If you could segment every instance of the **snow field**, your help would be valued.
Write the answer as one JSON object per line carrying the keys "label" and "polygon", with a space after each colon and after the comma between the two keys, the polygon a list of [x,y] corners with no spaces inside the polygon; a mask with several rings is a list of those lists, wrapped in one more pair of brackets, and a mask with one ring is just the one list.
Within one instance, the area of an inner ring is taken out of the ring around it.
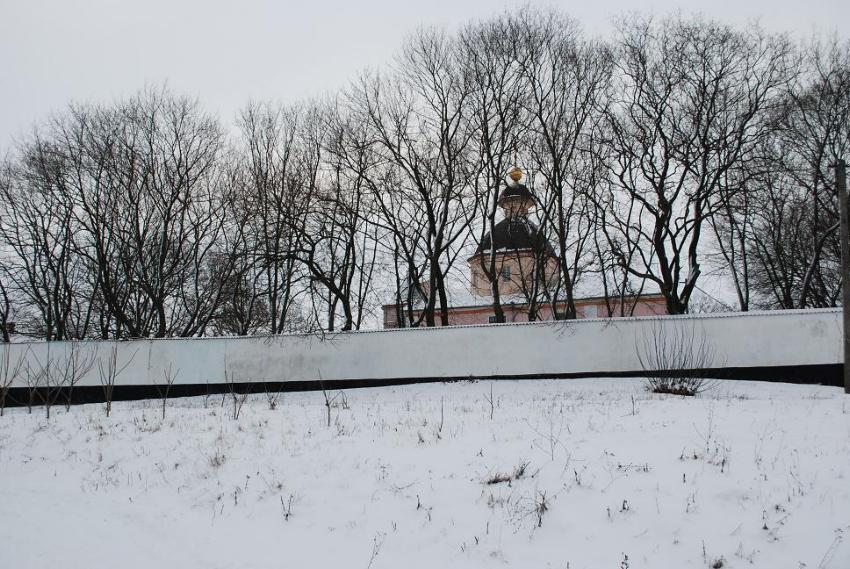
{"label": "snow field", "polygon": [[324,567],[343,568],[529,567],[552,568],[775,567],[850,568],[850,399],[837,388],[729,381],[697,398],[652,395],[635,379],[592,379],[584,380],[467,382],[364,389],[331,393],[330,428],[322,392],[282,394],[274,411],[264,395],[250,396],[235,421],[231,396],[169,400],[164,421],[158,401],[116,403],[108,419],[101,404],[57,409],[48,421],[40,408],[8,410],[0,422],[0,567],[19,568],[211,568]]}

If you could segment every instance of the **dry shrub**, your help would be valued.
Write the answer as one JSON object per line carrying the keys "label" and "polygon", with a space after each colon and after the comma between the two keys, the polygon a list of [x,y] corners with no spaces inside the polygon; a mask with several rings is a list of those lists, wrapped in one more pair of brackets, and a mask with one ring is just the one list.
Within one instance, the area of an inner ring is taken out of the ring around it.
{"label": "dry shrub", "polygon": [[697,331],[690,322],[658,321],[653,324],[651,332],[637,343],[636,349],[641,367],[646,374],[645,386],[650,392],[689,396],[693,396],[712,388],[716,385],[716,381],[705,378],[706,371],[718,363],[716,349],[701,330]]}

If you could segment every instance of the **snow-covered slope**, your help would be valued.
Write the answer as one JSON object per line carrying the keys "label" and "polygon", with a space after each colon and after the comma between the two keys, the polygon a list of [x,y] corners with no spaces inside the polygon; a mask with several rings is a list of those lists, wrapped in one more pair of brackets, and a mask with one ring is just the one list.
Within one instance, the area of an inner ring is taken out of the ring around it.
{"label": "snow-covered slope", "polygon": [[164,421],[156,402],[118,403],[108,419],[99,404],[58,411],[47,421],[40,410],[12,409],[0,421],[0,568],[211,568],[324,567],[343,568],[542,567],[561,568],[767,567],[850,568],[850,399],[837,388],[728,382],[695,399],[646,394],[639,380],[586,380],[435,384],[331,393],[330,426],[322,393],[285,394],[272,411],[263,395],[248,400],[235,421],[230,398],[170,400]]}

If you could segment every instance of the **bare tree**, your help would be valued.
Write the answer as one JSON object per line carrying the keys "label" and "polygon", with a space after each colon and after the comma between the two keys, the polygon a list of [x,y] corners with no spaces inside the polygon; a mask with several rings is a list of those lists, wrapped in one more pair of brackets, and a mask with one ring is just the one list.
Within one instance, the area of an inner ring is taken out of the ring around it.
{"label": "bare tree", "polygon": [[[480,249],[489,236],[493,235],[497,220],[499,196],[504,187],[505,176],[511,166],[517,166],[517,150],[524,141],[529,121],[526,109],[527,86],[516,51],[528,30],[522,29],[513,13],[503,17],[468,26],[460,32],[458,45],[460,64],[471,85],[464,116],[471,134],[470,151],[476,161],[472,163],[472,183],[475,189],[473,207],[469,211],[473,217],[470,221],[472,239]],[[490,247],[487,255],[478,255],[471,261],[479,264],[483,275],[488,279],[496,322],[506,322],[501,300],[498,257],[495,248]]]}
{"label": "bare tree", "polygon": [[604,44],[583,39],[575,22],[555,11],[519,19],[518,25],[524,30],[518,56],[529,91],[528,106],[532,119],[530,148],[534,174],[538,182],[534,186],[540,206],[540,215],[546,232],[554,238],[559,270],[553,287],[544,289],[552,306],[553,315],[558,319],[557,302],[563,297],[565,308],[561,317],[576,318],[575,290],[588,263],[590,239],[593,232],[589,193],[594,183],[594,149],[598,144],[593,133],[602,119],[610,88],[613,60],[609,48]]}
{"label": "bare tree", "polygon": [[490,409],[489,417],[492,422],[494,415],[494,406],[495,408],[494,402],[495,400],[493,394],[493,380],[490,383],[489,395],[485,391],[485,399],[489,405]]}
{"label": "bare tree", "polygon": [[271,391],[268,387],[268,383],[267,382],[263,384],[264,388],[264,391],[269,408],[269,410],[274,411],[277,407],[281,395],[280,386],[276,389],[272,387]]}
{"label": "bare tree", "polygon": [[[225,361],[225,382],[228,388],[232,403],[232,412],[231,417],[234,421],[238,420],[242,409],[249,395],[247,391],[241,392],[239,387]],[[224,402],[224,397],[222,403]]]}
{"label": "bare tree", "polygon": [[10,346],[2,346],[2,351],[0,351],[0,418],[4,415],[8,392],[15,381],[19,379],[25,362],[23,354],[13,361]]}
{"label": "bare tree", "polygon": [[[445,278],[461,252],[469,223],[471,205],[469,186],[469,145],[472,134],[465,126],[462,114],[472,85],[461,71],[453,38],[435,30],[422,30],[407,40],[396,63],[397,72],[391,79],[379,76],[363,77],[353,95],[354,103],[368,124],[382,159],[392,166],[393,183],[388,192],[376,192],[374,197],[383,216],[385,228],[389,229],[407,252],[410,281],[416,277],[418,260],[422,260],[428,277],[423,287],[419,282],[409,282],[426,299],[422,311],[427,326],[435,326],[438,307],[442,326],[448,324],[448,299]],[[400,230],[413,215],[424,223],[426,232],[413,234],[417,241],[406,241],[410,233]]]}
{"label": "bare tree", "polygon": [[[173,96],[167,89],[148,90],[111,108],[98,108],[72,115],[64,137],[80,141],[84,172],[76,190],[78,219],[91,239],[81,251],[96,273],[100,292],[118,337],[187,336],[202,334],[221,301],[223,284],[230,271],[225,212],[232,179],[221,161],[223,135],[220,126],[192,100]],[[211,257],[217,256],[218,278],[210,278]]]}
{"label": "bare tree", "polygon": [[[594,195],[593,226],[593,249],[595,257],[594,265],[589,272],[596,271],[605,303],[606,316],[610,317],[621,316],[632,316],[646,284],[646,279],[636,279],[627,268],[633,265],[639,243],[617,238],[609,229],[608,216],[612,214],[611,208],[607,205],[610,198],[603,190],[597,190]],[[624,222],[625,227],[631,225],[632,220],[627,218]]]}
{"label": "bare tree", "polygon": [[417,214],[415,202],[409,200],[406,193],[398,191],[397,168],[391,165],[385,167],[383,172],[370,174],[367,180],[370,189],[374,196],[373,205],[373,213],[381,233],[377,243],[382,253],[390,259],[393,280],[392,285],[395,300],[397,324],[402,327],[420,326],[427,319],[427,310],[423,310],[428,303],[431,289],[427,277],[430,273],[424,244],[427,238],[428,224],[424,217]]}
{"label": "bare tree", "polygon": [[[736,164],[750,159],[755,143],[771,132],[767,112],[789,80],[789,43],[785,38],[766,35],[756,27],[741,33],[716,23],[676,18],[657,22],[640,18],[621,23],[618,48],[616,98],[608,114],[611,146],[608,160],[612,193],[608,201],[609,243],[616,248],[632,244],[637,255],[626,269],[634,276],[654,283],[665,298],[668,314],[684,313],[701,274],[700,247],[704,224],[722,204],[720,188],[725,173]],[[627,258],[623,249],[614,250],[621,259]]]}
{"label": "bare tree", "polygon": [[291,252],[300,248],[308,195],[303,191],[303,180],[311,180],[304,171],[304,149],[300,142],[302,116],[305,112],[302,107],[276,108],[268,104],[251,104],[240,114],[239,123],[243,144],[247,147],[245,160],[249,171],[248,182],[249,191],[245,196],[245,205],[250,218],[247,247],[250,270],[247,277],[254,286],[251,290],[264,295],[268,309],[268,332],[275,334],[292,330],[290,314],[297,308],[296,301],[305,289],[301,285],[304,278],[304,272],[297,259]]}
{"label": "bare tree", "polygon": [[[380,229],[372,218],[373,211],[367,178],[372,153],[364,139],[364,130],[357,125],[337,101],[334,105],[328,105],[315,117],[319,122],[311,127],[311,137],[324,155],[322,171],[317,173],[315,186],[310,188],[311,206],[304,234],[304,249],[298,253],[299,260],[308,268],[314,291],[317,285],[325,290],[327,330],[335,330],[337,313],[342,310],[342,330],[360,329],[364,315],[370,311]],[[317,130],[324,132],[323,136],[318,135]]]}
{"label": "bare tree", "polygon": [[30,359],[34,361],[33,386],[32,388],[39,397],[44,408],[46,417],[48,420],[51,414],[51,410],[61,394],[63,386],[63,381],[65,374],[60,367],[61,360],[52,353],[54,344],[47,342],[44,361],[41,361],[33,352]]}
{"label": "bare tree", "polygon": [[[7,284],[9,277],[7,273],[8,269],[8,265],[5,261],[0,267],[0,343],[8,343],[10,339],[9,323],[12,317],[12,308],[11,301]],[[8,206],[6,202],[8,191],[7,189],[11,183],[10,176],[11,164],[9,160],[0,162],[0,212],[4,211]],[[8,258],[7,250],[8,246],[2,232],[0,232],[0,254],[4,259]]]}
{"label": "bare tree", "polygon": [[131,364],[137,353],[137,351],[119,368],[118,353],[119,342],[111,342],[107,354],[105,363],[102,357],[98,357],[98,372],[104,396],[106,416],[109,417],[111,412],[115,386],[118,378],[125,369]]}
{"label": "bare tree", "polygon": [[165,420],[167,403],[168,398],[171,388],[179,374],[179,368],[172,372],[172,365],[170,362],[167,367],[163,371],[163,379],[162,383],[156,383],[156,387],[161,400],[162,400],[162,420]]}
{"label": "bare tree", "polygon": [[329,429],[331,425],[331,410],[335,405],[337,399],[342,392],[341,391],[331,397],[326,388],[324,381],[320,379],[320,385],[322,392],[324,400],[324,404],[326,408],[326,425]]}
{"label": "bare tree", "polygon": [[[4,262],[3,274],[40,317],[36,328],[30,332],[49,340],[62,340],[85,337],[89,326],[91,289],[86,286],[84,265],[77,252],[78,237],[74,214],[73,196],[64,185],[68,167],[63,148],[36,131],[30,140],[24,142],[19,150],[20,157],[16,165],[7,167],[6,173],[0,176],[0,238],[8,247],[13,257],[7,266]],[[9,302],[5,284],[3,290],[4,304]]]}
{"label": "bare tree", "polygon": [[750,227],[743,253],[752,259],[751,284],[761,303],[769,307],[796,308],[836,306],[840,297],[838,209],[834,178],[829,166],[850,149],[850,42],[833,42],[814,41],[805,54],[802,72],[784,94],[782,107],[777,111],[779,130],[764,150],[764,167],[751,177],[753,208],[738,212],[736,223]]}
{"label": "bare tree", "polygon": [[753,159],[748,167],[734,166],[725,173],[719,189],[718,201],[720,205],[715,213],[710,219],[711,227],[716,238],[718,255],[722,260],[722,264],[730,276],[737,298],[739,311],[748,311],[751,304],[751,275],[752,267],[750,249],[748,245],[752,236],[753,220],[759,200],[753,190],[756,184],[755,179],[757,174],[753,171],[764,168],[757,159]]}
{"label": "bare tree", "polygon": [[[4,282],[7,277],[4,273],[6,267],[5,263],[0,269],[0,343],[9,343],[11,339],[10,323],[14,322],[14,317],[9,290]],[[0,240],[0,255],[5,248]],[[4,183],[0,180],[0,184]]]}
{"label": "bare tree", "polygon": [[74,389],[81,379],[93,369],[95,363],[97,352],[95,346],[87,346],[75,341],[69,343],[66,351],[66,355],[61,368],[62,376],[61,385],[65,392],[65,408],[67,413],[69,411],[73,398]]}
{"label": "bare tree", "polygon": [[31,415],[34,404],[39,396],[39,390],[43,380],[43,369],[39,366],[33,366],[30,362],[28,357],[25,366],[25,384],[27,392],[27,413]]}

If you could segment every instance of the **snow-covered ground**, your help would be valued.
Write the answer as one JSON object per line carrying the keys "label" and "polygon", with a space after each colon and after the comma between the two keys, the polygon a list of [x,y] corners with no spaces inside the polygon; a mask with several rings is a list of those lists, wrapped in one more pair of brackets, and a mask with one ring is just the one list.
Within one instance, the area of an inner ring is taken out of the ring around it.
{"label": "snow-covered ground", "polygon": [[236,421],[231,402],[220,397],[169,400],[165,421],[155,401],[116,404],[109,419],[99,404],[56,410],[48,421],[40,410],[10,409],[0,422],[0,568],[360,568],[527,567],[576,568],[782,567],[847,569],[850,565],[850,398],[836,388],[724,381],[712,392],[693,399],[646,394],[639,380],[586,380],[492,382],[492,419],[489,382],[417,385],[336,392],[329,427],[322,393],[284,394],[273,411],[263,395],[249,398]]}

